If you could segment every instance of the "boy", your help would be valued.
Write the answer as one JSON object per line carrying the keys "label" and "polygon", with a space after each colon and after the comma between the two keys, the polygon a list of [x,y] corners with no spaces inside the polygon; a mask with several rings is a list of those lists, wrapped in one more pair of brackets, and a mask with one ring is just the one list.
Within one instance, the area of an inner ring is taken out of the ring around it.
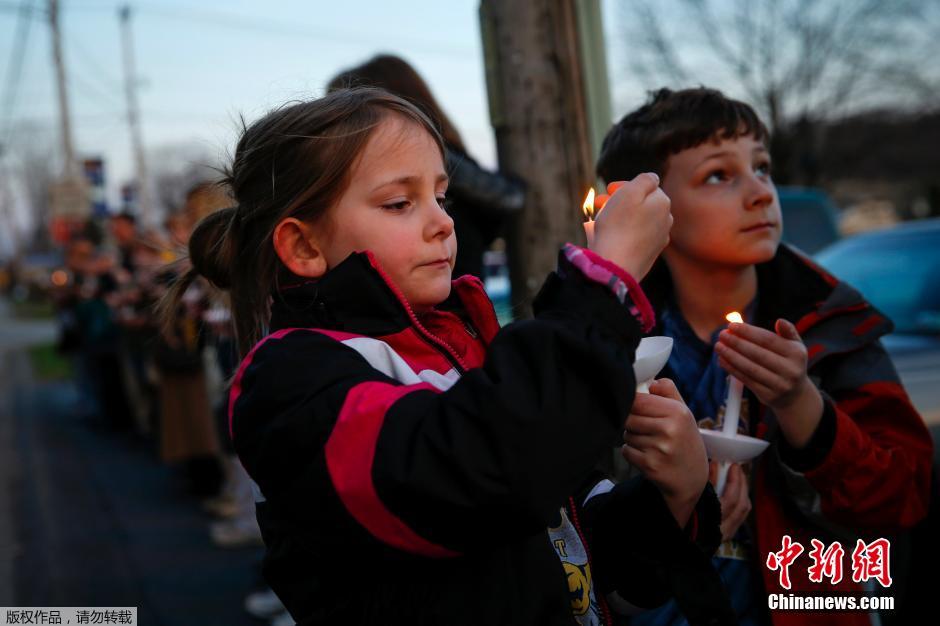
{"label": "boy", "polygon": [[[653,94],[649,102],[615,124],[604,141],[596,172],[607,181],[628,179],[642,170],[659,173],[674,216],[670,243],[642,285],[658,315],[654,333],[674,337],[675,346],[663,376],[673,379],[702,428],[721,428],[729,373],[740,379],[746,388],[738,432],[772,441],[771,448],[751,463],[732,467],[721,502],[723,545],[714,559],[742,624],[868,624],[864,611],[829,613],[767,612],[767,594],[811,592],[828,596],[862,591],[848,570],[837,585],[830,579],[814,584],[807,579],[813,538],[828,546],[840,540],[848,564],[859,537],[866,541],[911,527],[926,514],[932,444],[922,420],[910,403],[879,340],[893,326],[855,291],[780,241],[782,227],[780,206],[770,172],[767,129],[749,106],[708,88],[674,91],[663,89]],[[792,589],[781,587],[781,567],[773,571],[766,565],[769,553],[781,552],[784,534],[803,545],[805,554],[789,568]],[[684,622],[672,603],[633,618],[635,624],[679,624]],[[727,325],[725,314],[739,310],[748,323]],[[749,524],[752,499],[755,513]]]}

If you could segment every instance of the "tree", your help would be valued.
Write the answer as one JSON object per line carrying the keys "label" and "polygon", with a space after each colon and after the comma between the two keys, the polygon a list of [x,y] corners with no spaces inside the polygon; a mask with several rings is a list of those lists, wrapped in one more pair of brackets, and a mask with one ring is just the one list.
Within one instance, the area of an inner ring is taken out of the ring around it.
{"label": "tree", "polygon": [[620,20],[626,43],[627,68],[649,88],[705,85],[717,87],[756,106],[772,133],[776,180],[813,184],[818,175],[818,125],[870,108],[914,109],[934,106],[940,82],[940,72],[933,61],[940,52],[940,4],[932,0],[755,0],[633,0],[622,5]]}
{"label": "tree", "polygon": [[518,314],[524,313],[548,272],[555,267],[558,249],[564,242],[583,240],[579,208],[587,187],[595,180],[581,64],[577,0],[482,0],[480,12],[486,64],[490,115],[495,131],[500,169],[525,179],[529,187],[525,209],[509,230],[508,245],[514,310]]}
{"label": "tree", "polygon": [[49,198],[50,190],[58,169],[55,132],[42,125],[23,123],[9,135],[9,142],[4,146],[5,172],[8,176],[7,184],[11,184],[15,181],[21,186],[27,211],[28,221],[27,228],[32,229],[32,237],[26,247],[39,250],[46,249],[51,245],[49,234],[50,209]]}

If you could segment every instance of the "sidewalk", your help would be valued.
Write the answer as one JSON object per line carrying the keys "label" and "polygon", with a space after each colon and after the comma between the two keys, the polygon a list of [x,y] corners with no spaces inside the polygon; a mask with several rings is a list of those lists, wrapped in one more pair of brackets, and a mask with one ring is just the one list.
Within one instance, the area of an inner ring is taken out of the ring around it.
{"label": "sidewalk", "polygon": [[43,383],[33,380],[28,354],[19,346],[6,349],[0,344],[0,606],[137,606],[140,625],[258,625],[242,609],[242,600],[255,582],[260,549],[222,550],[211,545],[208,536],[209,518],[200,512],[197,502],[185,495],[174,474],[157,460],[150,443],[126,433],[116,433],[70,412],[74,397],[70,384],[61,382]]}

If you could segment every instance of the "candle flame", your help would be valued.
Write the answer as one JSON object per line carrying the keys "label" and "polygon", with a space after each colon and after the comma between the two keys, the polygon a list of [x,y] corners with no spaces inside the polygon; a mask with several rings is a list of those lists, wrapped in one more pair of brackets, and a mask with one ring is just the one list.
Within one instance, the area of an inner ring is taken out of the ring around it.
{"label": "candle flame", "polygon": [[582,206],[582,209],[585,216],[589,221],[593,221],[595,214],[594,209],[595,189],[591,187],[586,197]]}
{"label": "candle flame", "polygon": [[734,323],[744,323],[742,316],[739,312],[734,311],[726,315],[727,321]]}

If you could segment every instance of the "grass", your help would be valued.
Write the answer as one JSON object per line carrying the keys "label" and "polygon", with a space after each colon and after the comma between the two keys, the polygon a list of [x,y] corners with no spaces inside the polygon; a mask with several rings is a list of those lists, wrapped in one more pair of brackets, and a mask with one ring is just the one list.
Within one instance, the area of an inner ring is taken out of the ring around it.
{"label": "grass", "polygon": [[53,343],[34,346],[29,349],[29,356],[35,376],[42,381],[51,381],[66,380],[72,377],[72,367],[70,361],[58,353]]}
{"label": "grass", "polygon": [[40,301],[26,300],[21,302],[13,300],[11,303],[11,311],[14,317],[18,319],[30,320],[35,319],[52,319],[55,315],[54,305],[50,302],[45,300]]}

